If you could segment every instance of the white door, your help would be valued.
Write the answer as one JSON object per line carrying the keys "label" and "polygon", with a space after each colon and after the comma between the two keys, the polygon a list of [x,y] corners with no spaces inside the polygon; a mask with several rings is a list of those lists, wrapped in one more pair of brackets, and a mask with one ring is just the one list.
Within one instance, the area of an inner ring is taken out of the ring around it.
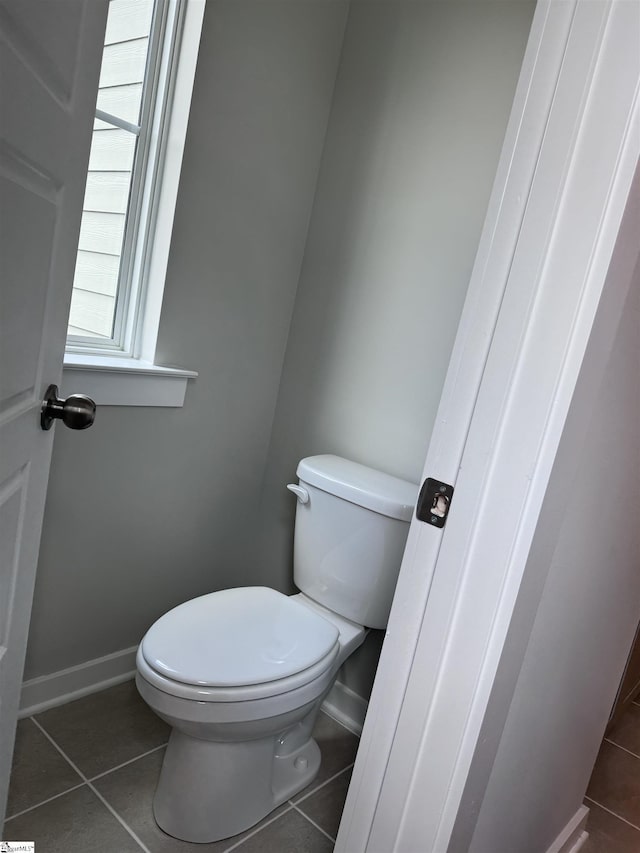
{"label": "white door", "polygon": [[[413,520],[336,847],[336,853],[447,850],[514,608],[530,544],[640,155],[640,4],[611,0],[538,0],[526,53],[473,273],[423,473],[457,487],[445,531]],[[621,311],[624,299],[616,294],[616,309]]]}
{"label": "white door", "polygon": [[[0,5],[0,827],[3,822],[54,430],[42,431],[40,423],[41,402],[48,385],[60,381],[83,198],[107,10],[107,0],[45,0],[1,0]],[[60,557],[64,560],[64,543],[60,543]]]}

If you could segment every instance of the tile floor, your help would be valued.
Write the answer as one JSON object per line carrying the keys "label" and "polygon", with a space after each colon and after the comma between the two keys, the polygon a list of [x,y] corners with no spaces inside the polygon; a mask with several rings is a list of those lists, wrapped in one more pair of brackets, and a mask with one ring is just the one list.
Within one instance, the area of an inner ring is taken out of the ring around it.
{"label": "tile floor", "polygon": [[588,824],[589,839],[581,853],[640,853],[640,703],[635,702],[629,707],[621,719],[603,741],[586,794],[585,803],[590,809]]}
{"label": "tile floor", "polygon": [[[358,745],[357,737],[322,712],[314,732],[324,757],[320,772],[310,787],[285,804],[256,827],[232,839],[204,845],[176,841],[161,831],[153,820],[151,806],[169,728],[150,711],[139,696],[132,681],[19,721],[4,837],[8,840],[36,840],[36,848],[49,853],[141,853],[227,853],[328,853],[332,851]],[[584,801],[590,809],[588,826],[589,840],[581,853],[640,853],[640,702],[632,704],[613,731],[604,739]]]}
{"label": "tile floor", "polygon": [[322,768],[313,783],[251,830],[226,841],[196,845],[178,841],[164,834],[153,821],[151,806],[169,728],[150,711],[138,695],[131,681],[19,722],[4,836],[5,840],[34,840],[41,853],[141,853],[221,853],[232,850],[242,853],[331,853],[358,745],[357,737],[321,712],[314,733],[323,754]]}

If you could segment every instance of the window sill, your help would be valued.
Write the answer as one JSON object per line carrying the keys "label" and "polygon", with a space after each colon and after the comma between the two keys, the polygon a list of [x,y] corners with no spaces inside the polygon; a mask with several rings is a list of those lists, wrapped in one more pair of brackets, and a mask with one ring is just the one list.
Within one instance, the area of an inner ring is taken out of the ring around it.
{"label": "window sill", "polygon": [[134,406],[183,407],[188,381],[197,377],[197,372],[161,366],[137,359],[103,356],[80,355],[66,353],[64,359],[64,367],[61,393],[64,397],[76,393],[88,394],[99,406]]}

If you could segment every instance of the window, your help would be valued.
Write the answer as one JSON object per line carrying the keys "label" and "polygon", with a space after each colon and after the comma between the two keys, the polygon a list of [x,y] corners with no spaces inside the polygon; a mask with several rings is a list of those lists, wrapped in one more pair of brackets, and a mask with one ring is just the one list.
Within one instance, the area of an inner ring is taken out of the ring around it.
{"label": "window", "polygon": [[64,363],[62,394],[89,393],[99,405],[138,406],[182,406],[188,381],[198,375],[194,371],[155,364],[156,343],[170,243],[205,5],[199,0],[110,0],[101,76]]}
{"label": "window", "polygon": [[157,208],[164,136],[181,29],[184,2],[175,0],[110,0],[74,282],[67,340],[67,352],[97,352],[135,356],[135,339],[141,320],[154,218]]}

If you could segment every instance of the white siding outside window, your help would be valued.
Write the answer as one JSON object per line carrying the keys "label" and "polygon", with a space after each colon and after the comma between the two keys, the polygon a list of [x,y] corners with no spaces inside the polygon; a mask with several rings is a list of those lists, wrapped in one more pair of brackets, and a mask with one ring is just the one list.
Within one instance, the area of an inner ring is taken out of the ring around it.
{"label": "white siding outside window", "polygon": [[[138,137],[136,133],[96,118],[94,127],[68,330],[72,340],[86,338],[108,341],[113,338],[117,299],[121,291],[123,245],[132,185]],[[97,103],[97,109],[134,126],[140,123],[143,89],[147,67],[154,6],[154,0],[111,0],[109,10]]]}

